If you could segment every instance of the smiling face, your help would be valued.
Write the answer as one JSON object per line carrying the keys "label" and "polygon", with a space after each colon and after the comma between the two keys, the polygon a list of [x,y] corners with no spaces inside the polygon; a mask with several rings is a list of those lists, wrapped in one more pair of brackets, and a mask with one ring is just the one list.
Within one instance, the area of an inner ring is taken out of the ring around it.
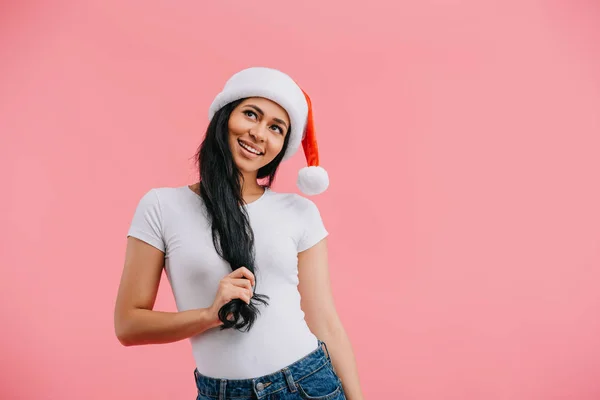
{"label": "smiling face", "polygon": [[258,170],[271,162],[282,150],[290,125],[289,117],[286,111],[276,103],[264,98],[254,97],[243,100],[232,112],[228,121],[229,137],[229,144],[234,161],[241,172],[245,174],[256,174]]}

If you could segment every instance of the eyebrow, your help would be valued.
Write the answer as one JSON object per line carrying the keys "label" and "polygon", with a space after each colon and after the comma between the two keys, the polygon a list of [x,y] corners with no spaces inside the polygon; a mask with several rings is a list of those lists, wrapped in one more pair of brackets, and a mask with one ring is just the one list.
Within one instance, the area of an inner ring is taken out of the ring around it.
{"label": "eyebrow", "polygon": [[[252,104],[249,104],[248,107],[252,108],[256,111],[262,116],[264,116],[264,111],[257,106]],[[287,130],[288,126],[285,121],[282,120],[278,118],[273,118],[273,120],[285,126]]]}

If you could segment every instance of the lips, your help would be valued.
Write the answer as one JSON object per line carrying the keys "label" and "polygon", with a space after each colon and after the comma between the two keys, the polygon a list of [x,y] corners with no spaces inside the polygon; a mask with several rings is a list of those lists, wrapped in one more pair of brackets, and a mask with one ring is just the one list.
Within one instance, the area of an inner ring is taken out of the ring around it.
{"label": "lips", "polygon": [[245,141],[238,139],[238,142],[241,147],[248,152],[254,155],[259,156],[264,155],[264,153],[261,149],[254,145]]}

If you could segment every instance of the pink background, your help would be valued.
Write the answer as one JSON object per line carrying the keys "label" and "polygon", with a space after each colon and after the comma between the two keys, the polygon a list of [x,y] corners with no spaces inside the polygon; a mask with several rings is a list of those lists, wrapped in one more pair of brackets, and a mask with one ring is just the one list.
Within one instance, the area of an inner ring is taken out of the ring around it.
{"label": "pink background", "polygon": [[[206,127],[209,102],[233,72],[251,65],[269,65],[290,73],[313,97],[322,160],[333,182],[328,193],[314,198],[330,231],[331,273],[339,311],[355,347],[364,389],[368,399],[467,400],[600,399],[600,156],[600,6],[595,1],[302,1],[148,1],[99,0],[65,2],[17,1],[0,3],[0,166],[1,175],[0,399],[192,399],[195,395],[191,350],[187,341],[168,345],[123,348],[114,336],[112,312],[124,256],[125,235],[138,199],[151,187],[194,183],[192,157]],[[304,161],[301,152],[283,166],[275,189],[296,192],[295,176]],[[157,308],[175,310],[169,286],[163,280]]]}

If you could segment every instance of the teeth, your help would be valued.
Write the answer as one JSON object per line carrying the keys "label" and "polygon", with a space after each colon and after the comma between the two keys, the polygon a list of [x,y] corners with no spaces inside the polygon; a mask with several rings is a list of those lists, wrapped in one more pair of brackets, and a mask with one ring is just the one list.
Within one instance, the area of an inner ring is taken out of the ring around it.
{"label": "teeth", "polygon": [[261,153],[254,149],[249,146],[248,146],[242,142],[239,142],[240,145],[247,150],[255,154],[260,155]]}

